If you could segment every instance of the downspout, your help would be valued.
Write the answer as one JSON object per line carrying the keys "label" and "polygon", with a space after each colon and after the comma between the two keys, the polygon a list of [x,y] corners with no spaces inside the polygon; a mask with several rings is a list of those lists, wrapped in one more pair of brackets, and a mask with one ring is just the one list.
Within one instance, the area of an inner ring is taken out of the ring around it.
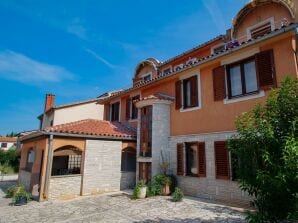
{"label": "downspout", "polygon": [[47,164],[46,171],[45,182],[45,186],[43,196],[44,198],[48,199],[49,182],[50,180],[50,173],[52,164],[53,150],[53,134],[50,134],[49,139],[48,149]]}
{"label": "downspout", "polygon": [[298,51],[297,53],[298,46],[297,48],[298,40],[298,27],[296,27],[295,30],[295,49],[294,50],[296,62],[296,70],[298,70]]}

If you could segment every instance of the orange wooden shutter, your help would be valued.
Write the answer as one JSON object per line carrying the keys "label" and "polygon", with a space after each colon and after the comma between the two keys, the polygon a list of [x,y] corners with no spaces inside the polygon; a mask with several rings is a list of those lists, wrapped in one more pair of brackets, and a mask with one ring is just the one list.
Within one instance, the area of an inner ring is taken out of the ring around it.
{"label": "orange wooden shutter", "polygon": [[226,95],[226,91],[225,74],[225,66],[221,66],[214,69],[213,70],[213,83],[214,99],[215,101],[219,101],[225,99]]}
{"label": "orange wooden shutter", "polygon": [[275,68],[274,64],[274,60],[273,49],[265,51],[256,54],[256,64],[259,81],[260,88],[265,89],[267,89],[273,86],[276,86]]}
{"label": "orange wooden shutter", "polygon": [[216,173],[216,179],[224,179],[228,180],[230,175],[229,172],[229,157],[228,152],[225,141],[216,141],[218,142],[214,142],[215,161]]}
{"label": "orange wooden shutter", "polygon": [[199,169],[198,174],[200,177],[206,177],[206,164],[205,147],[205,143],[203,142],[199,142],[198,145],[198,165]]}
{"label": "orange wooden shutter", "polygon": [[126,101],[126,120],[129,120],[130,118],[130,108],[131,98],[127,98]]}
{"label": "orange wooden shutter", "polygon": [[190,78],[191,88],[191,106],[194,107],[198,106],[198,84],[197,75],[194,76]]}
{"label": "orange wooden shutter", "polygon": [[176,105],[176,109],[180,109],[181,107],[181,103],[182,105],[181,100],[182,100],[181,93],[181,81],[177,81],[175,84],[175,91]]}
{"label": "orange wooden shutter", "polygon": [[184,174],[184,155],[183,153],[184,147],[183,143],[179,143],[178,145],[177,143],[177,175],[183,176]]}

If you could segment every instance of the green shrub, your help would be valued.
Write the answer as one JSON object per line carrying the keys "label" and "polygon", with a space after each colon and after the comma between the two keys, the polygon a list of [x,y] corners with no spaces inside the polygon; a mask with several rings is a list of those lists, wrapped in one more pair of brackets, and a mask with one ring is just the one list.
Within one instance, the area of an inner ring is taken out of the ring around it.
{"label": "green shrub", "polygon": [[19,191],[15,194],[13,198],[13,202],[16,203],[17,200],[21,198],[26,198],[27,201],[30,201],[32,198],[32,194],[28,192],[25,190],[21,190]]}
{"label": "green shrub", "polygon": [[3,175],[12,174],[16,172],[14,167],[11,166],[7,163],[3,163],[5,164],[0,164],[0,174]]}
{"label": "green shrub", "polygon": [[137,199],[139,195],[140,191],[140,188],[145,187],[146,187],[146,185],[144,181],[142,180],[138,182],[135,187],[133,191],[133,199]]}
{"label": "green shrub", "polygon": [[17,193],[21,191],[25,191],[25,187],[21,184],[18,184],[14,185],[8,188],[6,192],[6,197],[10,198],[14,197]]}
{"label": "green shrub", "polygon": [[177,202],[181,201],[182,200],[184,195],[181,189],[177,187],[176,187],[173,193],[172,194],[172,201]]}
{"label": "green shrub", "polygon": [[12,169],[14,173],[18,172],[19,164],[19,155],[16,149],[10,149],[6,151],[2,150],[0,150],[0,166],[10,167],[10,172]]}
{"label": "green shrub", "polygon": [[286,78],[281,85],[281,88],[272,90],[267,100],[265,105],[257,105],[253,110],[242,115],[236,120],[237,134],[229,142],[229,148],[233,154],[237,156],[239,161],[236,173],[239,182],[242,189],[254,197],[254,204],[258,211],[250,214],[248,218],[249,222],[280,222],[284,220],[298,220],[298,117],[298,80],[293,80]]}
{"label": "green shrub", "polygon": [[164,174],[158,174],[157,176],[156,174],[148,185],[148,196],[155,196],[162,195],[162,191],[164,187],[164,186],[169,185],[171,188],[172,182],[172,177]]}

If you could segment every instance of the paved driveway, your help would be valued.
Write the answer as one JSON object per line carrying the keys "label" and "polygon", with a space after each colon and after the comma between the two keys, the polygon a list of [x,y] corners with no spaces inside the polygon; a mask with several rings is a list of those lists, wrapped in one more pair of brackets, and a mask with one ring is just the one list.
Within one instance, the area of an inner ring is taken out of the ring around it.
{"label": "paved driveway", "polygon": [[181,202],[177,203],[171,202],[169,197],[156,197],[143,200],[131,200],[126,194],[118,194],[99,196],[81,197],[77,199],[69,201],[41,202],[43,203],[32,201],[28,205],[20,207],[13,206],[9,206],[10,199],[3,198],[3,192],[0,198],[0,223],[9,222],[206,222],[244,222],[245,216],[238,210],[229,207],[207,202],[203,200],[187,197]]}

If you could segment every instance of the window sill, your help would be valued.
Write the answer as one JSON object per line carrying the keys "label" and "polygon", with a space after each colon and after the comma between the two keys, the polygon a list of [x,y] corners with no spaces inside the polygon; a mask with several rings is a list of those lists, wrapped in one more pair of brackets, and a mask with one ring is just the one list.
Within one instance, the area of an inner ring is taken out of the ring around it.
{"label": "window sill", "polygon": [[198,107],[183,108],[180,109],[180,112],[187,112],[191,111],[200,110],[201,108],[201,106],[196,106]]}
{"label": "window sill", "polygon": [[55,175],[50,177],[53,178],[57,178],[70,177],[77,177],[83,175],[81,174],[69,174],[67,175]]}
{"label": "window sill", "polygon": [[129,119],[128,122],[134,122],[138,121],[138,118],[134,118],[136,119]]}
{"label": "window sill", "polygon": [[235,103],[248,100],[264,97],[265,96],[265,92],[263,90],[255,94],[247,95],[240,97],[228,99],[224,99],[224,104],[228,104]]}

